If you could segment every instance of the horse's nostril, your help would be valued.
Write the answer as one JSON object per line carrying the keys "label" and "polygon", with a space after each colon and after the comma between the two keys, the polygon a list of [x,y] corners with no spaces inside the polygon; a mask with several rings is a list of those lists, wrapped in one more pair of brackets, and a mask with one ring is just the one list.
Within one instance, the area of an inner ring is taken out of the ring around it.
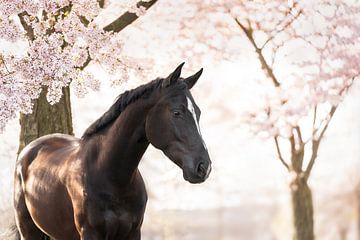
{"label": "horse's nostril", "polygon": [[204,163],[202,162],[200,163],[199,164],[197,170],[197,174],[202,177],[205,176],[206,172],[206,168]]}

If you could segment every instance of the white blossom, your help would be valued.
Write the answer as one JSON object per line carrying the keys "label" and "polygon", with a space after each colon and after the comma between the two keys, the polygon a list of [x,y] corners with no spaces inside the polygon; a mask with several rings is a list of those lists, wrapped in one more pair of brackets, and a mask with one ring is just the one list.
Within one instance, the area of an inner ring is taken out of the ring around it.
{"label": "white blossom", "polygon": [[[114,75],[127,72],[127,68],[138,70],[136,62],[123,55],[123,44],[118,34],[111,32],[106,32],[93,22],[94,18],[99,15],[101,9],[97,0],[40,0],[36,1],[30,0],[2,0],[0,4],[0,39],[12,42],[21,41],[28,44],[26,52],[20,55],[0,51],[0,133],[5,126],[7,121],[15,117],[17,112],[30,113],[32,109],[32,100],[38,98],[43,86],[48,86],[47,99],[51,105],[58,102],[62,95],[62,89],[71,83],[77,96],[83,96],[91,89],[97,91],[100,87],[100,81],[91,74],[87,72],[85,68],[90,62],[97,63]],[[141,8],[136,9],[137,14],[142,15],[145,9]],[[122,81],[126,81],[128,76],[123,74]]]}

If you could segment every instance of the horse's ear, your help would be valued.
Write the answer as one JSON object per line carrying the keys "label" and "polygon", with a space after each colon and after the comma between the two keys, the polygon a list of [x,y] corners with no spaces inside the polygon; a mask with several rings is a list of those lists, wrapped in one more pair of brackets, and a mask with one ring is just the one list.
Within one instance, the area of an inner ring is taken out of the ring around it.
{"label": "horse's ear", "polygon": [[162,86],[162,87],[166,87],[169,86],[177,81],[179,78],[180,77],[182,68],[185,63],[186,62],[183,62],[163,81]]}
{"label": "horse's ear", "polygon": [[203,68],[201,68],[198,72],[193,75],[189,77],[184,80],[187,85],[188,89],[191,89],[195,84],[200,77],[203,71]]}

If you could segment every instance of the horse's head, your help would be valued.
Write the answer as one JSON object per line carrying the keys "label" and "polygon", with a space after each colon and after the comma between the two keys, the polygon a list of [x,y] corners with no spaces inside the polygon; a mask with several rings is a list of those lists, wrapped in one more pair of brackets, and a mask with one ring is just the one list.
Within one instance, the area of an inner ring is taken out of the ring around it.
{"label": "horse's head", "polygon": [[184,179],[192,183],[200,183],[206,180],[211,170],[211,163],[207,149],[202,137],[199,126],[200,110],[196,104],[189,90],[192,88],[199,78],[202,72],[202,69],[194,75],[184,79],[180,78],[181,70],[184,63],[175,69],[175,71],[162,81],[162,85],[157,98],[155,106],[151,109],[147,117],[146,124],[146,131],[147,137],[151,144],[157,148],[163,151],[165,155],[169,158],[183,170]]}

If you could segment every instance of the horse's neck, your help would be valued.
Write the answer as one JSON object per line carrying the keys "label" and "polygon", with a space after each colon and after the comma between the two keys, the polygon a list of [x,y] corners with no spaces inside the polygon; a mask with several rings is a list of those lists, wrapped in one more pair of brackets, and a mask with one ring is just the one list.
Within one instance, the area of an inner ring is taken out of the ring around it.
{"label": "horse's neck", "polygon": [[140,100],[129,105],[119,116],[106,131],[104,135],[102,135],[98,158],[98,166],[101,170],[102,174],[106,175],[111,179],[121,184],[125,184],[130,181],[136,170],[141,159],[149,144],[146,137],[145,128],[145,122],[147,114],[151,107],[151,103]]}

